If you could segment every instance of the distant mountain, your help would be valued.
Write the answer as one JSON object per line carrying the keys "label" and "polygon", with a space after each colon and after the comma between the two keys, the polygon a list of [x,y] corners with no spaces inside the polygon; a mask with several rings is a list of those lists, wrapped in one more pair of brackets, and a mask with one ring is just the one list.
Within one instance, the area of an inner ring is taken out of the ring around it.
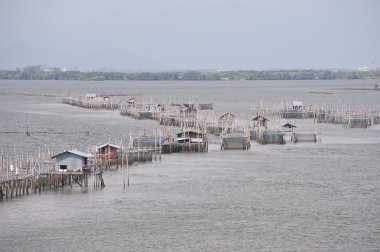
{"label": "distant mountain", "polygon": [[15,44],[7,48],[0,50],[0,68],[14,68],[18,67],[22,68],[26,66],[35,65],[63,66],[70,61],[70,56],[60,52],[54,51],[35,49],[27,45],[23,44]]}
{"label": "distant mountain", "polygon": [[0,68],[3,69],[23,68],[27,66],[36,65],[73,68],[109,71],[117,70],[118,71],[138,70],[142,71],[153,70],[162,70],[163,66],[149,59],[128,53],[122,50],[114,49],[103,49],[89,54],[81,55],[72,55],[56,50],[50,50],[36,49],[24,44],[15,44],[7,48],[0,50]]}

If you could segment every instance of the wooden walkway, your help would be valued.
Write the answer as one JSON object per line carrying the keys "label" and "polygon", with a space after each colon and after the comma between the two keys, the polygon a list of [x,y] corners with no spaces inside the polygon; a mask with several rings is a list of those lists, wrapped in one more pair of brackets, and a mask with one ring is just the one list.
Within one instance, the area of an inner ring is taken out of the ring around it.
{"label": "wooden walkway", "polygon": [[31,192],[40,192],[50,190],[56,188],[68,186],[79,185],[83,189],[89,188],[89,179],[93,176],[93,184],[94,188],[101,188],[105,187],[105,185],[102,176],[102,172],[59,172],[55,171],[53,172],[40,174],[38,175],[33,175],[19,176],[15,175],[11,178],[5,179],[7,180],[0,181],[0,200],[4,198],[9,198],[22,196],[27,195]]}

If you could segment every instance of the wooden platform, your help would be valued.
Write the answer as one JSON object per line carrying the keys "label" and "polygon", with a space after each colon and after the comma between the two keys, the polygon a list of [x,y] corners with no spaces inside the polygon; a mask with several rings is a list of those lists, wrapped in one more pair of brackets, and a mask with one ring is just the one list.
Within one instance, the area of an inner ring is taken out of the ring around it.
{"label": "wooden platform", "polygon": [[89,187],[89,178],[93,176],[94,188],[101,188],[105,187],[105,185],[102,176],[102,172],[61,172],[53,171],[53,172],[36,175],[16,176],[15,174],[13,177],[6,180],[0,181],[0,200],[4,198],[9,198],[16,197],[24,195],[28,195],[30,191],[39,192],[48,190],[60,187],[68,186],[79,185],[81,189],[85,189]]}

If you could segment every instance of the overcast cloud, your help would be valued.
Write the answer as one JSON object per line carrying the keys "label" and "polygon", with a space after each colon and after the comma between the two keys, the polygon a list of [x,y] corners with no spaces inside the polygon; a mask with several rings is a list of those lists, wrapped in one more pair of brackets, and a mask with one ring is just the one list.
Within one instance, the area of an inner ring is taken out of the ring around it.
{"label": "overcast cloud", "polygon": [[[51,0],[0,0],[0,50],[6,51],[13,46],[22,44],[37,50],[62,53],[75,56],[76,61],[69,64],[81,65],[80,56],[111,49],[140,59],[138,68],[177,69],[224,69],[228,70],[245,69],[325,69],[329,68],[354,69],[364,65],[373,65],[377,67],[380,60],[380,0],[235,0],[231,1],[205,0],[82,0],[57,1]],[[15,61],[22,65],[22,59],[17,56],[7,55],[16,59],[3,57],[3,61]],[[120,59],[116,60],[117,64],[98,65],[98,67],[124,67]],[[59,64],[57,60],[50,64]]]}

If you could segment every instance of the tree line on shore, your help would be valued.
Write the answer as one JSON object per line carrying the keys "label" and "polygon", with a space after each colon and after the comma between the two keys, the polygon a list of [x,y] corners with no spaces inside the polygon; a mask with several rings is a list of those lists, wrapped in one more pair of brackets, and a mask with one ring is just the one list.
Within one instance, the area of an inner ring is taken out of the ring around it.
{"label": "tree line on shore", "polygon": [[203,80],[311,80],[318,79],[323,80],[346,79],[355,79],[380,78],[380,70],[362,71],[338,70],[267,70],[263,71],[249,70],[225,71],[179,71],[157,72],[115,72],[93,71],[89,72],[75,71],[63,71],[60,69],[55,69],[47,71],[43,70],[39,67],[33,66],[15,70],[0,70],[0,79],[27,80],[87,80],[92,81],[115,80]]}

